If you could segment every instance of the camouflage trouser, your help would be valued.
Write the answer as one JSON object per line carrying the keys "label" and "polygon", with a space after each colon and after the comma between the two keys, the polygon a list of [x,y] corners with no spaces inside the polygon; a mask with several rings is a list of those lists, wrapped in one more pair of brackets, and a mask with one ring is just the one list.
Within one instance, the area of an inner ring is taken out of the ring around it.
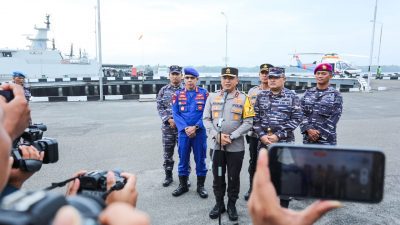
{"label": "camouflage trouser", "polygon": [[168,171],[166,170],[172,171],[174,166],[174,162],[173,157],[175,146],[177,143],[178,134],[177,129],[173,129],[168,126],[164,125],[162,127],[162,133],[163,153],[164,161],[163,166],[166,171]]}

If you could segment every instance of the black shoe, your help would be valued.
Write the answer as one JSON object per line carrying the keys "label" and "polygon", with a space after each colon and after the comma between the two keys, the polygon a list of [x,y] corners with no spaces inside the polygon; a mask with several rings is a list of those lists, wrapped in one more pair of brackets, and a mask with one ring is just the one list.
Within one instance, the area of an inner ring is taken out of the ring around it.
{"label": "black shoe", "polygon": [[247,202],[250,197],[251,191],[251,187],[246,193],[244,196],[244,198]]}
{"label": "black shoe", "polygon": [[208,196],[208,194],[204,187],[205,178],[207,177],[204,176],[198,176],[197,179],[197,192],[201,198],[207,198]]}
{"label": "black shoe", "polygon": [[237,211],[235,205],[235,201],[233,201],[229,200],[227,206],[227,211],[229,218],[229,220],[233,221],[237,221],[238,220],[238,216]]}
{"label": "black shoe", "polygon": [[177,189],[172,192],[172,195],[176,197],[177,197],[187,192],[188,192],[187,179],[189,178],[186,176],[179,176],[179,179],[180,183]]}
{"label": "black shoe", "polygon": [[225,208],[225,204],[220,202],[221,206],[220,210],[218,210],[219,206],[219,203],[216,203],[216,204],[211,211],[210,210],[209,217],[212,219],[216,219],[218,218],[220,214],[224,213],[226,210]]}
{"label": "black shoe", "polygon": [[173,181],[172,171],[168,170],[165,171],[166,175],[165,179],[162,184],[164,187],[168,187]]}

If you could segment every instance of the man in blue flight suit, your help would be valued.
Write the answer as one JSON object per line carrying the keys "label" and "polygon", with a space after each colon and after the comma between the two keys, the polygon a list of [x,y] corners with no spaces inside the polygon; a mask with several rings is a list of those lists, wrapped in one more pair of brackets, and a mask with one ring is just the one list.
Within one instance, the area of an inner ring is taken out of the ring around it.
{"label": "man in blue flight suit", "polygon": [[[258,94],[254,107],[255,115],[253,122],[253,128],[259,138],[260,142],[259,149],[263,148],[267,149],[270,144],[280,142],[293,143],[295,140],[294,131],[299,125],[302,118],[302,114],[299,97],[292,91],[284,87],[285,79],[286,81],[284,68],[276,67],[271,67],[269,70],[268,79],[269,91],[264,91]],[[289,204],[289,198],[281,196],[280,201],[281,206],[288,208]],[[272,174],[275,171],[271,171]]]}
{"label": "man in blue flight suit", "polygon": [[208,194],[204,187],[204,184],[207,172],[205,160],[206,160],[207,139],[206,132],[202,119],[205,103],[208,96],[208,91],[200,87],[196,86],[198,80],[199,74],[194,68],[189,67],[184,69],[184,77],[185,85],[184,89],[176,92],[173,98],[173,107],[172,105],[173,117],[178,130],[178,150],[179,158],[178,171],[180,184],[177,189],[173,191],[172,196],[179,196],[189,191],[188,190],[187,180],[190,173],[189,167],[190,155],[192,148],[196,164],[197,184],[197,191],[201,198],[207,198]]}
{"label": "man in blue flight suit", "polygon": [[333,69],[330,63],[322,63],[315,68],[314,72],[317,84],[317,86],[307,90],[301,100],[301,105],[304,116],[301,124],[300,125],[301,131],[303,135],[303,143],[308,144],[315,144],[336,145],[336,126],[340,118],[342,111],[342,106],[343,104],[342,97],[339,91],[330,86],[330,80],[332,77],[332,73]]}
{"label": "man in blue flight suit", "polygon": [[162,121],[162,139],[164,154],[163,153],[164,161],[163,165],[165,172],[166,176],[162,184],[164,187],[168,187],[173,181],[173,177],[172,173],[174,165],[173,157],[175,146],[177,142],[178,138],[178,134],[175,122],[172,113],[172,98],[176,91],[183,89],[182,80],[182,67],[175,65],[169,66],[169,75],[170,83],[162,87],[159,92],[157,98],[157,109],[160,117]]}

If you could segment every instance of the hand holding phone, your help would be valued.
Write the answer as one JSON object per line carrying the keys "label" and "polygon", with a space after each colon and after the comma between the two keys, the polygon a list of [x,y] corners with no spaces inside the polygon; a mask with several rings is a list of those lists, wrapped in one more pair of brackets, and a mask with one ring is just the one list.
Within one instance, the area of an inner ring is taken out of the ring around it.
{"label": "hand holding phone", "polygon": [[269,153],[269,165],[271,173],[271,179],[277,191],[277,194],[281,196],[323,199],[331,199],[349,201],[376,203],[380,202],[383,197],[385,157],[382,152],[375,150],[371,150],[351,148],[343,148],[335,146],[317,145],[274,144],[270,146]]}

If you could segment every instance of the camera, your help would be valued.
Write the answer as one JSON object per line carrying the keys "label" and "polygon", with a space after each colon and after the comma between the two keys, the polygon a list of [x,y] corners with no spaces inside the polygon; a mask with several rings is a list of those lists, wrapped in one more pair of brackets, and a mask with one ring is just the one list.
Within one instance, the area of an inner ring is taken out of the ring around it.
{"label": "camera", "polygon": [[[44,164],[53,163],[57,162],[59,157],[58,154],[58,143],[56,139],[52,138],[43,137],[43,132],[47,131],[47,127],[43,124],[33,124],[28,127],[21,136],[14,141],[12,150],[11,155],[14,159],[13,168],[19,168],[23,170],[32,172],[37,171],[41,168],[41,164],[44,163]],[[20,145],[31,145],[35,147],[39,151],[44,151],[44,158],[42,162],[40,160],[26,159],[28,160],[23,159],[19,148]]]}
{"label": "camera", "polygon": [[9,90],[0,90],[0,96],[3,96],[6,100],[6,102],[10,102],[14,97],[13,92]]}
{"label": "camera", "polygon": [[83,224],[91,224],[96,225],[98,216],[105,207],[104,201],[100,201],[97,199],[86,196],[79,196],[81,195],[65,197],[59,193],[55,193],[42,191],[32,192],[22,191],[18,191],[5,197],[0,205],[0,225],[50,225],[59,209],[64,206],[69,205],[75,208],[80,213]]}
{"label": "camera", "polygon": [[[106,197],[107,189],[107,171],[104,171],[97,170],[89,172],[79,177],[80,183],[80,187],[77,193],[81,193],[86,195],[98,197],[103,199]],[[112,171],[114,172],[116,182],[113,188],[113,190],[119,190],[123,188],[126,183],[126,178],[125,178],[120,175],[120,171],[116,170]]]}

